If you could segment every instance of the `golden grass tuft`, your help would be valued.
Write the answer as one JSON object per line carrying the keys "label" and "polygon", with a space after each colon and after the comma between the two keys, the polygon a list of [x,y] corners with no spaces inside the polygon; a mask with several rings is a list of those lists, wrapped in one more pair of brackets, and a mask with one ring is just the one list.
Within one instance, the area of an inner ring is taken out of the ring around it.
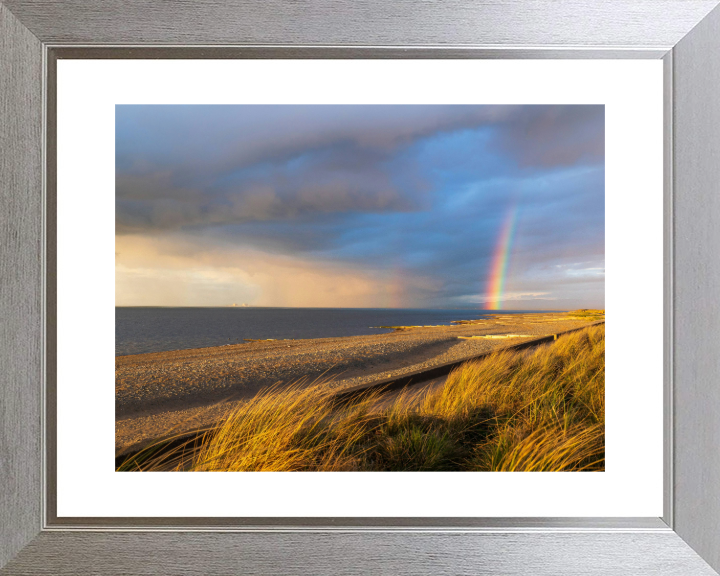
{"label": "golden grass tuft", "polygon": [[561,337],[557,342],[529,351],[502,351],[453,371],[443,387],[420,395],[408,388],[389,405],[379,409],[379,393],[375,392],[349,403],[337,404],[327,383],[304,387],[300,385],[266,390],[230,413],[220,425],[192,444],[188,443],[157,456],[151,446],[146,457],[137,458],[120,469],[148,470],[251,471],[475,470],[480,471],[580,471],[604,469],[605,392],[604,387],[604,326],[600,325]]}
{"label": "golden grass tuft", "polygon": [[[500,450],[492,454],[497,457],[492,460],[489,469],[495,471],[573,471],[596,470],[604,463],[604,424],[597,424],[586,427],[579,425],[567,430],[559,425],[539,428],[522,437],[514,439]],[[511,436],[515,429],[500,430],[503,438],[510,432]]]}
{"label": "golden grass tuft", "polygon": [[469,469],[498,471],[579,470],[599,470],[604,468],[605,389],[604,384],[604,326],[597,326],[561,338],[554,344],[529,353],[500,353],[494,357],[494,362],[485,361],[470,365],[453,374],[439,396],[427,399],[434,404],[428,408],[441,412],[450,403],[457,414],[472,406],[484,405],[493,415],[493,427],[487,441],[476,446]]}
{"label": "golden grass tuft", "polygon": [[333,391],[321,384],[308,387],[291,386],[287,388],[267,390],[231,413],[208,442],[203,442],[190,467],[193,471],[287,471],[318,470],[322,471],[345,470],[352,467],[358,444],[367,434],[370,407],[375,400],[375,395],[370,395],[340,408],[333,401]]}
{"label": "golden grass tuft", "polygon": [[567,313],[569,317],[576,319],[598,320],[602,320],[605,316],[605,310],[595,309],[579,309]]}

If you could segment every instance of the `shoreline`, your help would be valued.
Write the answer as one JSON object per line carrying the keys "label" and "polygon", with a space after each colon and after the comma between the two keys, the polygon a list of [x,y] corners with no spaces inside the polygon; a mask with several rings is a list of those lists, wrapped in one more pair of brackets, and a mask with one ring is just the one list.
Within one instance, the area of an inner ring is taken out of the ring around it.
{"label": "shoreline", "polygon": [[[123,328],[116,334],[115,357],[178,351],[205,348],[228,346],[256,341],[287,340],[302,340],[388,334],[399,328],[438,327],[451,326],[462,323],[481,321],[496,315],[561,314],[567,312],[474,310],[470,315],[465,310],[407,309],[390,309],[387,314],[378,315],[379,309],[369,309],[370,317],[359,318],[352,313],[365,309],[289,309],[267,308],[271,314],[281,309],[293,314],[316,310],[321,314],[320,323],[316,325],[314,316],[302,315],[296,318],[288,325],[286,318],[271,316],[270,321],[275,327],[270,329],[256,316],[251,317],[247,326],[242,323],[230,327],[224,315],[222,322],[216,315],[210,318],[209,330],[200,335],[189,335],[185,338],[178,338],[175,332],[161,329],[155,334],[143,332],[135,333],[128,323],[134,322],[132,316],[116,319]],[[134,319],[141,322],[154,321],[161,326],[166,322],[183,322],[177,316]],[[331,314],[344,313],[336,318],[321,317],[327,312]],[[169,307],[172,313],[180,309]],[[222,309],[208,308],[214,312]],[[342,316],[349,311],[351,316]]]}
{"label": "shoreline", "polygon": [[[116,452],[172,431],[178,432],[217,421],[231,406],[250,398],[263,388],[275,385],[283,386],[302,380],[308,384],[320,378],[329,386],[340,390],[437,366],[534,338],[587,325],[598,318],[573,318],[564,313],[503,314],[499,312],[479,320],[432,327],[408,327],[383,334],[345,337],[296,340],[268,340],[203,348],[122,356],[116,357]],[[520,334],[519,338],[486,338],[482,336]]]}

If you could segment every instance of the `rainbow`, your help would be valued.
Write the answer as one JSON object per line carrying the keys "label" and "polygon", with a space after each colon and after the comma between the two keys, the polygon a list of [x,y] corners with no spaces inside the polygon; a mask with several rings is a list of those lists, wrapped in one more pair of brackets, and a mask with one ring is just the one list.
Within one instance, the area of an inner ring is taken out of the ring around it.
{"label": "rainbow", "polygon": [[505,282],[506,278],[508,260],[511,250],[512,239],[514,231],[517,212],[517,206],[513,206],[509,211],[503,224],[496,246],[492,261],[491,272],[487,288],[487,299],[485,303],[485,309],[492,310],[498,310],[502,309]]}

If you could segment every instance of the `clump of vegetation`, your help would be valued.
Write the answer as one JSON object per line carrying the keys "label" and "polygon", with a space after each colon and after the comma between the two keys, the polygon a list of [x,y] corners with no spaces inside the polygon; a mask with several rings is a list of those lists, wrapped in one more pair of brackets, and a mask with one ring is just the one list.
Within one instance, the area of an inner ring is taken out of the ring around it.
{"label": "clump of vegetation", "polygon": [[408,388],[388,406],[381,403],[379,392],[340,405],[327,385],[268,390],[234,411],[216,428],[208,431],[200,438],[169,448],[170,444],[155,446],[125,463],[121,470],[270,471],[360,471],[463,470],[486,471],[575,471],[604,469],[605,394],[604,389],[604,326],[600,325],[562,337],[558,341],[532,351],[502,351],[476,362],[468,363],[451,373],[444,387],[420,395]]}
{"label": "clump of vegetation", "polygon": [[368,395],[339,407],[335,399],[335,390],[320,382],[308,387],[300,382],[290,387],[267,389],[229,413],[220,424],[188,439],[172,438],[155,444],[128,458],[118,467],[118,471],[140,470],[144,471],[177,470],[210,471],[256,471],[343,470],[350,466],[356,450],[356,444],[366,436],[369,429],[369,410],[377,401],[378,393]]}
{"label": "clump of vegetation", "polygon": [[445,387],[427,398],[422,410],[462,426],[479,421],[473,415],[480,407],[492,414],[490,433],[472,448],[472,456],[464,462],[466,469],[481,470],[570,470],[601,469],[604,465],[604,424],[605,402],[604,326],[598,326],[562,337],[553,344],[530,352],[500,352],[480,362],[468,364],[451,375]]}
{"label": "clump of vegetation", "polygon": [[579,318],[593,320],[599,320],[604,319],[605,314],[605,310],[587,309],[581,309],[577,310],[568,312],[568,315],[573,318]]}

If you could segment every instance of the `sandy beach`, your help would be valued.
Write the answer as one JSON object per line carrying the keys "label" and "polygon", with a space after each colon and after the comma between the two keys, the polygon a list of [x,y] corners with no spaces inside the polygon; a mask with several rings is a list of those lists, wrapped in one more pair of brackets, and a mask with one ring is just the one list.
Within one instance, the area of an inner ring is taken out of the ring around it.
{"label": "sandy beach", "polygon": [[591,319],[569,317],[563,313],[508,315],[498,314],[489,318],[450,326],[410,327],[379,335],[316,339],[257,341],[225,346],[116,357],[116,454],[123,454],[157,439],[211,425],[235,404],[246,400],[268,386],[281,386],[301,381],[308,384],[321,380],[326,385],[340,389],[365,384],[456,361],[540,336],[561,332],[589,324]]}

